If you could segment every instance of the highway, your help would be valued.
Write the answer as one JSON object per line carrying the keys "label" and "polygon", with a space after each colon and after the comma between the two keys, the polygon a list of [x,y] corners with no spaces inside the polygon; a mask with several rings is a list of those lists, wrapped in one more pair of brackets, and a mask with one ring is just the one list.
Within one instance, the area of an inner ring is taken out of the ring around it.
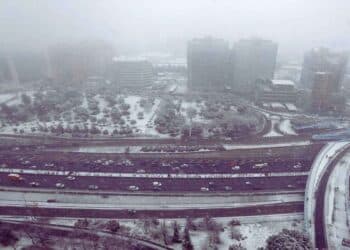
{"label": "highway", "polygon": [[0,215],[16,216],[14,215],[23,216],[63,217],[86,218],[143,218],[148,217],[165,218],[204,217],[208,215],[215,217],[245,216],[256,215],[280,214],[303,212],[303,202],[292,202],[274,203],[276,202],[268,204],[258,204],[243,206],[223,208],[193,208],[171,209],[159,209],[155,210],[143,209],[134,210],[124,209],[103,209],[97,208],[85,209],[84,207],[76,208],[64,208],[48,207],[42,208],[38,207],[8,206],[0,207]]}
{"label": "highway", "polygon": [[[136,218],[148,216],[177,218],[189,216],[200,217],[209,214],[213,216],[243,216],[303,212],[304,196],[300,193],[304,190],[312,162],[323,144],[311,144],[307,142],[299,142],[294,145],[280,143],[271,147],[235,148],[227,151],[191,153],[152,153],[120,154],[86,153],[47,151],[36,148],[26,148],[22,150],[0,151],[0,183],[3,196],[0,203],[0,215],[11,215],[86,217],[107,218],[111,217],[128,218]],[[18,174],[20,178],[12,178],[8,174]]]}

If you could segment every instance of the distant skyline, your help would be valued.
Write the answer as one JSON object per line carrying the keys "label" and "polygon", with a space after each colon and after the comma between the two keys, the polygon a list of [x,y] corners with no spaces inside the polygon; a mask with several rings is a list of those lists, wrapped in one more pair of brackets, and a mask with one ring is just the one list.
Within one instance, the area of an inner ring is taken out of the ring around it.
{"label": "distant skyline", "polygon": [[4,50],[23,49],[42,49],[52,44],[67,42],[76,42],[86,40],[106,40],[115,46],[118,54],[155,52],[167,52],[185,55],[187,41],[196,37],[211,36],[225,39],[232,44],[240,39],[254,37],[273,40],[279,44],[279,56],[300,59],[303,53],[313,47],[329,47],[335,49],[350,49],[350,0],[286,0],[282,1],[270,0],[240,0],[236,1],[224,0],[179,0],[175,1],[165,0],[101,0],[97,1],[89,0],[76,0],[72,1],[56,0],[0,0],[0,28],[1,46]]}

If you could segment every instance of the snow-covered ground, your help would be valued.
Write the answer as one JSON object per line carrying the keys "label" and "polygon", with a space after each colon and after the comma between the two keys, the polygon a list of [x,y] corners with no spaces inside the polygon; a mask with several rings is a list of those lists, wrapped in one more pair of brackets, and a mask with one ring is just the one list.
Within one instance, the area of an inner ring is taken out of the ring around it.
{"label": "snow-covered ground", "polygon": [[289,119],[287,119],[280,122],[279,127],[280,130],[283,134],[288,135],[297,135],[297,134],[292,127],[291,122]]}
{"label": "snow-covered ground", "polygon": [[270,116],[269,118],[271,121],[271,128],[269,132],[262,137],[278,137],[283,136],[283,135],[276,131],[276,125],[277,127],[280,121],[280,117],[278,116]]}
{"label": "snow-covered ground", "polygon": [[15,97],[17,95],[14,93],[9,93],[5,94],[0,94],[0,105],[1,103],[5,103],[7,102],[11,99]]}
{"label": "snow-covered ground", "polygon": [[[214,221],[223,226],[224,231],[219,234],[221,243],[215,246],[220,250],[227,250],[230,245],[235,244],[240,244],[248,250],[254,250],[260,247],[264,247],[265,243],[269,236],[277,234],[284,229],[303,231],[303,214],[296,213],[294,214],[288,214],[257,216],[235,217],[229,217],[213,218]],[[131,234],[140,237],[145,237],[155,241],[158,241],[151,237],[153,231],[160,231],[160,225],[156,226],[152,225],[147,228],[144,225],[144,220],[134,219],[121,219],[117,221],[122,226],[129,229]],[[200,250],[207,247],[208,231],[203,230],[191,231],[190,232],[191,240],[195,250]],[[159,223],[164,223],[171,238],[173,230],[172,226],[175,220],[179,227],[181,236],[187,220],[183,219],[159,219]],[[77,219],[67,218],[54,218],[49,220],[49,223],[58,225],[73,226]],[[230,238],[231,227],[229,224],[232,219],[240,222],[242,224],[234,227],[236,232],[240,233],[243,239],[238,241]],[[89,224],[98,227],[108,222],[108,219],[91,219]],[[182,248],[181,244],[171,244],[170,247],[176,250],[181,250]],[[30,218],[22,218],[5,216],[4,219],[30,220]],[[200,223],[203,219],[199,218],[194,220],[196,224]],[[159,243],[163,243],[162,239],[158,239]]]}
{"label": "snow-covered ground", "polygon": [[310,239],[313,245],[315,242],[315,231],[314,212],[316,208],[316,200],[315,202],[316,197],[315,193],[318,187],[320,179],[327,168],[336,155],[340,153],[350,142],[333,142],[329,143],[319,152],[312,165],[311,168],[306,187],[305,196],[305,206],[304,210],[305,214],[306,228],[310,235]]}
{"label": "snow-covered ground", "polygon": [[349,234],[350,230],[349,219],[350,210],[349,205],[349,185],[350,163],[350,153],[347,153],[339,162],[332,173],[328,182],[325,197],[326,202],[324,207],[325,211],[326,219],[326,230],[328,246],[331,249],[349,249],[346,247],[341,245],[342,240],[346,239],[350,240]]}
{"label": "snow-covered ground", "polygon": [[[156,98],[153,104],[147,107],[141,107],[140,102],[142,98],[141,96],[129,95],[128,96],[120,95],[115,98],[124,98],[125,103],[130,105],[130,116],[123,116],[125,123],[123,126],[133,128],[135,135],[143,135],[161,137],[166,137],[166,135],[159,134],[154,128],[153,123],[156,112],[160,103],[160,99]],[[65,128],[77,125],[81,128],[84,124],[90,127],[95,123],[88,120],[86,122],[74,121],[76,120],[67,121],[62,118],[58,120],[54,120],[46,122],[41,122],[35,119],[18,124],[18,126],[13,125],[9,126],[5,126],[0,129],[0,133],[4,133],[8,134],[15,133],[14,129],[16,128],[18,132],[23,129],[24,134],[38,134],[43,133],[38,131],[39,127],[49,128],[52,126],[57,126],[60,124]],[[100,112],[94,117],[98,120],[105,119],[104,123],[95,122],[96,126],[102,131],[107,130],[108,134],[112,134],[113,130],[117,129],[117,130],[121,129],[121,125],[112,121],[110,117],[104,117],[103,110],[110,109],[106,100],[101,95],[97,95],[92,98],[97,101]],[[10,105],[17,105],[21,103],[20,94],[18,97],[7,103]],[[7,94],[0,96],[0,104],[2,99],[6,101],[12,98],[16,96]],[[80,107],[88,110],[88,101],[85,95],[84,96],[83,101]],[[143,118],[139,120],[138,114],[142,112],[143,114]],[[32,92],[25,93],[32,96]],[[72,113],[70,110],[63,113]],[[32,127],[36,129],[36,131],[32,131]]]}
{"label": "snow-covered ground", "polygon": [[251,223],[243,224],[238,227],[240,232],[245,239],[240,241],[232,240],[229,235],[229,230],[225,230],[221,235],[223,241],[223,245],[219,245],[219,249],[228,249],[229,246],[234,243],[236,244],[241,243],[241,245],[247,249],[256,249],[260,247],[264,247],[265,243],[269,236],[277,234],[283,230],[281,229],[291,229],[303,231],[303,224],[301,220],[289,220],[285,221],[282,220],[268,221],[257,223]]}
{"label": "snow-covered ground", "polygon": [[250,144],[225,144],[223,145],[226,150],[240,149],[244,149],[263,148],[281,147],[292,146],[302,146],[309,145],[312,143],[308,140],[304,140],[306,141],[300,141],[285,143],[264,144],[258,144],[254,145]]}

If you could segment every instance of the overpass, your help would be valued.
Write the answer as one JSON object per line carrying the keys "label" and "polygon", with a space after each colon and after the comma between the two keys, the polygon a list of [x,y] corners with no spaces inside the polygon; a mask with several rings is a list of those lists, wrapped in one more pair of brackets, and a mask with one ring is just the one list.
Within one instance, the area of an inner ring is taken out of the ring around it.
{"label": "overpass", "polygon": [[304,212],[306,229],[309,233],[311,241],[314,247],[320,249],[345,249],[342,245],[343,239],[347,240],[350,230],[348,220],[348,215],[349,185],[348,187],[350,168],[350,142],[333,142],[327,144],[320,152],[313,162],[310,172],[306,187]]}

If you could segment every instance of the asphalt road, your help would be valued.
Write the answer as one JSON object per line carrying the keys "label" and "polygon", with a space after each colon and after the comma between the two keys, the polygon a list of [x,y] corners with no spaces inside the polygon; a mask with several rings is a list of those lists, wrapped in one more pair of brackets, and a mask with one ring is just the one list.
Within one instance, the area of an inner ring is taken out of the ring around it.
{"label": "asphalt road", "polygon": [[328,246],[326,237],[325,232],[325,227],[328,225],[325,225],[325,215],[324,206],[325,202],[329,202],[325,200],[325,195],[328,181],[330,176],[338,162],[348,151],[349,150],[344,150],[335,157],[329,166],[324,173],[320,181],[318,186],[318,190],[316,192],[316,198],[315,221],[315,247],[319,249],[326,249]]}
{"label": "asphalt road", "polygon": [[90,209],[68,209],[46,208],[11,207],[12,206],[0,207],[0,214],[5,215],[13,216],[17,215],[26,216],[60,217],[98,218],[145,218],[149,217],[158,218],[165,218],[204,217],[208,215],[215,217],[245,216],[252,215],[258,215],[279,214],[303,212],[303,202],[289,202],[285,203],[266,205],[231,208],[205,209],[193,209],[171,210],[166,210],[162,211],[156,210],[116,210],[112,209],[108,210]]}
{"label": "asphalt road", "polygon": [[[97,185],[99,190],[122,191],[128,191],[128,187],[133,185],[139,187],[139,191],[170,192],[200,192],[202,187],[208,188],[208,191],[233,192],[248,191],[271,190],[297,190],[304,189],[306,184],[307,176],[270,177],[222,178],[178,178],[174,179],[170,178],[119,178],[103,177],[79,176],[74,180],[69,180],[64,176],[45,175],[25,174],[20,175],[25,179],[21,181],[14,181],[9,178],[8,174],[0,173],[0,180],[1,186],[20,187],[31,187],[30,182],[38,182],[40,188],[51,188],[56,189],[56,183],[64,183],[65,189],[88,190],[89,185]],[[153,182],[161,182],[160,190],[155,190]]]}

